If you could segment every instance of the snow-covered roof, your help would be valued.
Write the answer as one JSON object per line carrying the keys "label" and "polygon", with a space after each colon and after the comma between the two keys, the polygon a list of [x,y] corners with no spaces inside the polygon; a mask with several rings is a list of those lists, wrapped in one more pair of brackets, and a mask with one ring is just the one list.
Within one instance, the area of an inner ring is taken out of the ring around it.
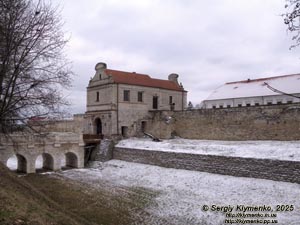
{"label": "snow-covered roof", "polygon": [[227,83],[214,90],[210,96],[206,100],[228,99],[233,98],[239,98],[252,97],[263,96],[278,95],[280,94],[268,89],[268,85],[282,92],[290,94],[295,94],[300,93],[300,74],[293,74],[291,75],[287,75],[265,78],[255,79],[251,80],[251,79],[240,81]]}

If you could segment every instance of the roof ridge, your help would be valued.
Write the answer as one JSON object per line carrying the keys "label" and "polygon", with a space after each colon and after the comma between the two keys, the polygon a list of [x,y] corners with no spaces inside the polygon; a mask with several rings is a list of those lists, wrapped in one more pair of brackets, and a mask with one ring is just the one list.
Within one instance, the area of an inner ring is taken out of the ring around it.
{"label": "roof ridge", "polygon": [[169,90],[180,91],[185,91],[184,88],[174,82],[170,80],[168,80],[153,78],[150,76],[146,74],[142,74],[134,72],[118,71],[120,70],[105,69],[108,75],[112,77],[114,82],[117,83],[127,84],[148,87],[160,88]]}
{"label": "roof ridge", "polygon": [[274,79],[279,78],[288,77],[293,76],[300,75],[300,73],[295,74],[281,75],[278,76],[268,77],[263,78],[251,79],[250,79],[238,81],[228,82],[224,84],[230,84],[243,83],[247,83],[261,81]]}
{"label": "roof ridge", "polygon": [[105,69],[105,71],[113,71],[123,73],[135,75],[147,76],[147,77],[151,78],[148,74],[144,74],[135,72],[131,72],[118,70],[112,69]]}

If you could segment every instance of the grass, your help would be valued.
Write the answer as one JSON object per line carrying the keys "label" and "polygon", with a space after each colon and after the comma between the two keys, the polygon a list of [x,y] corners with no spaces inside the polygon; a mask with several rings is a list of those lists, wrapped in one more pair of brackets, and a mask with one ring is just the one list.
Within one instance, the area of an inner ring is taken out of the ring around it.
{"label": "grass", "polygon": [[32,225],[57,225],[70,225],[75,224],[91,225],[95,224],[102,225],[122,225],[143,224],[144,219],[151,216],[146,210],[149,205],[153,204],[155,198],[159,193],[154,191],[138,187],[131,188],[125,187],[113,187],[106,183],[99,181],[99,186],[95,188],[79,182],[62,178],[58,175],[52,175],[32,174],[25,176],[19,177],[0,166],[0,171],[1,175],[0,184],[0,225],[12,225],[16,224],[25,225],[29,224]]}

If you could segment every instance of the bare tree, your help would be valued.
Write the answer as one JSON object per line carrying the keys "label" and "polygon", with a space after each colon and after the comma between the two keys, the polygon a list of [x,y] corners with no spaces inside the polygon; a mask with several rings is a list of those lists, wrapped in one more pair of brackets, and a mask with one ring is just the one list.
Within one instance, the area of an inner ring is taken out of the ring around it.
{"label": "bare tree", "polygon": [[300,45],[300,0],[286,0],[286,4],[285,7],[287,10],[288,11],[284,14],[283,15],[285,24],[288,26],[288,30],[294,35],[292,38],[293,42],[294,40],[295,42],[290,48],[290,49]]}
{"label": "bare tree", "polygon": [[62,106],[68,104],[62,95],[62,88],[70,86],[72,73],[70,70],[70,64],[66,60],[63,50],[67,42],[62,31],[62,23],[56,8],[52,7],[50,3],[47,3],[42,0],[37,1],[29,0],[1,0],[0,3],[0,132],[5,133],[9,132],[22,125],[26,125],[29,118],[36,117],[44,117],[55,116],[61,113]]}

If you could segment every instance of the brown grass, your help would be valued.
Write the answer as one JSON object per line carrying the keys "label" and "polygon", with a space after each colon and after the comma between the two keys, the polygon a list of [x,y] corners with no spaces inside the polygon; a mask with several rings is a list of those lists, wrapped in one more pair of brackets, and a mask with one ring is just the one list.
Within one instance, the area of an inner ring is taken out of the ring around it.
{"label": "brown grass", "polygon": [[7,225],[21,224],[40,225],[57,224],[61,225],[80,224],[89,225],[98,224],[109,225],[144,224],[145,218],[151,218],[152,221],[157,219],[147,213],[146,207],[153,203],[153,199],[159,194],[156,192],[142,188],[114,187],[109,184],[99,181],[99,186],[95,188],[86,185],[82,183],[62,178],[58,175],[49,175],[33,174],[21,177],[17,177],[17,175],[9,171],[0,164],[0,224]]}

